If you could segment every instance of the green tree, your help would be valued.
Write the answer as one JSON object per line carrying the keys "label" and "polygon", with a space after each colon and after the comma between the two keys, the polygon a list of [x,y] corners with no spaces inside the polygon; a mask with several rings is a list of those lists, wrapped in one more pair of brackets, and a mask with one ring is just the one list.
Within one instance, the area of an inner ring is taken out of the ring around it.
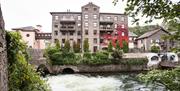
{"label": "green tree", "polygon": [[84,47],[84,52],[89,52],[89,44],[88,39],[85,39],[84,42],[83,49]]}
{"label": "green tree", "polygon": [[64,46],[63,51],[68,52],[70,52],[71,47],[70,44],[69,40],[66,40]]}
{"label": "green tree", "polygon": [[59,40],[56,40],[55,42],[55,46],[59,51],[61,48]]}
{"label": "green tree", "polygon": [[111,42],[110,40],[108,47],[108,52],[112,52],[113,50],[112,40]]}
{"label": "green tree", "polygon": [[22,40],[22,38],[19,33],[15,32],[6,32],[7,49],[8,67],[8,85],[9,91],[49,91],[49,87],[48,86],[45,82],[46,81],[42,80],[40,76],[28,62],[29,58],[28,54],[26,50],[27,46],[26,45]]}
{"label": "green tree", "polygon": [[129,49],[128,47],[128,43],[125,41],[123,41],[123,48],[122,48],[124,53],[128,53]]}
{"label": "green tree", "polygon": [[80,51],[80,43],[78,41],[77,44],[74,40],[73,45],[73,49],[75,53],[79,53]]}
{"label": "green tree", "polygon": [[117,39],[116,44],[116,49],[119,50],[121,49],[119,41]]}
{"label": "green tree", "polygon": [[152,45],[151,48],[151,52],[158,53],[160,51],[160,47],[155,45]]}

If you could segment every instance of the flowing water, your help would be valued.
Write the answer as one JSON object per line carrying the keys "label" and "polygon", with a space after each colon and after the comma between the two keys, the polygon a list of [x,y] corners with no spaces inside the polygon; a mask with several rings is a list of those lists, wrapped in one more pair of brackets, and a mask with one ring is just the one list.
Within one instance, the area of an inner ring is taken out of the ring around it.
{"label": "flowing water", "polygon": [[140,82],[136,80],[135,76],[137,75],[133,74],[107,74],[103,75],[81,74],[74,74],[64,75],[60,74],[62,75],[52,76],[47,77],[48,82],[52,90],[53,91],[165,91],[164,87],[163,86],[155,85],[151,85],[147,87],[145,84],[141,83]]}

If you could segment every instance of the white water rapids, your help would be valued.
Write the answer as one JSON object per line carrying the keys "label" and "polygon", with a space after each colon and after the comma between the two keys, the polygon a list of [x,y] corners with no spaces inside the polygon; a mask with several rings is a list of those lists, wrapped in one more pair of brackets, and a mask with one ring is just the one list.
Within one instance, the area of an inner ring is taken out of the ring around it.
{"label": "white water rapids", "polygon": [[53,91],[163,91],[163,88],[161,87],[154,90],[150,89],[151,88],[146,88],[145,85],[139,84],[135,81],[128,79],[128,76],[109,76],[106,77],[102,76],[88,76],[77,74],[73,74],[71,75],[63,75],[51,76],[47,77],[48,81],[49,84],[52,90]]}

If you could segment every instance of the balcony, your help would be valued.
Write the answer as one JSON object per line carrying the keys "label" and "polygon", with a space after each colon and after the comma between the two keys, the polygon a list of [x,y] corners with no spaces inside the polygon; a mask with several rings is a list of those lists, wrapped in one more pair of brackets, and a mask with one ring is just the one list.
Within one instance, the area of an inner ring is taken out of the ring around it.
{"label": "balcony", "polygon": [[111,25],[110,27],[104,26],[100,26],[100,31],[105,31],[109,32],[107,31],[112,32],[113,31],[113,27]]}
{"label": "balcony", "polygon": [[75,26],[71,25],[72,26],[62,26],[60,27],[60,31],[75,31]]}
{"label": "balcony", "polygon": [[51,39],[51,33],[38,33],[35,35],[35,39]]}

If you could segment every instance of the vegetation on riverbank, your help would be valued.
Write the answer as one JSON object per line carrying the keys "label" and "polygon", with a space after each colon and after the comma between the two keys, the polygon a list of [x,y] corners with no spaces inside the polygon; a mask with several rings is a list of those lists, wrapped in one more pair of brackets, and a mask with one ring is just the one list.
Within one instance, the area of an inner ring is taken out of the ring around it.
{"label": "vegetation on riverbank", "polygon": [[[93,53],[88,52],[88,47],[85,51],[87,52],[81,53],[76,53],[70,49],[68,45],[68,50],[64,50],[67,49],[66,46],[65,46],[60,49],[59,48],[56,43],[56,45],[54,46],[49,46],[45,51],[45,57],[49,59],[51,64],[54,65],[78,65],[82,64],[89,65],[96,65],[111,64],[115,64],[132,65],[146,65],[148,61],[148,59],[146,58],[122,58],[123,56],[123,52],[118,46],[115,50],[111,50],[113,49],[109,47],[110,48],[106,51],[101,51]],[[87,42],[86,45],[88,45]]]}
{"label": "vegetation on riverbank", "polygon": [[16,32],[6,32],[7,49],[8,67],[8,77],[9,83],[8,81],[9,91],[50,91],[49,87],[48,86],[45,82],[46,81],[42,80],[40,76],[31,65],[27,62],[29,59],[30,58],[28,54],[27,53],[26,49],[26,45],[22,40],[20,34]]}

